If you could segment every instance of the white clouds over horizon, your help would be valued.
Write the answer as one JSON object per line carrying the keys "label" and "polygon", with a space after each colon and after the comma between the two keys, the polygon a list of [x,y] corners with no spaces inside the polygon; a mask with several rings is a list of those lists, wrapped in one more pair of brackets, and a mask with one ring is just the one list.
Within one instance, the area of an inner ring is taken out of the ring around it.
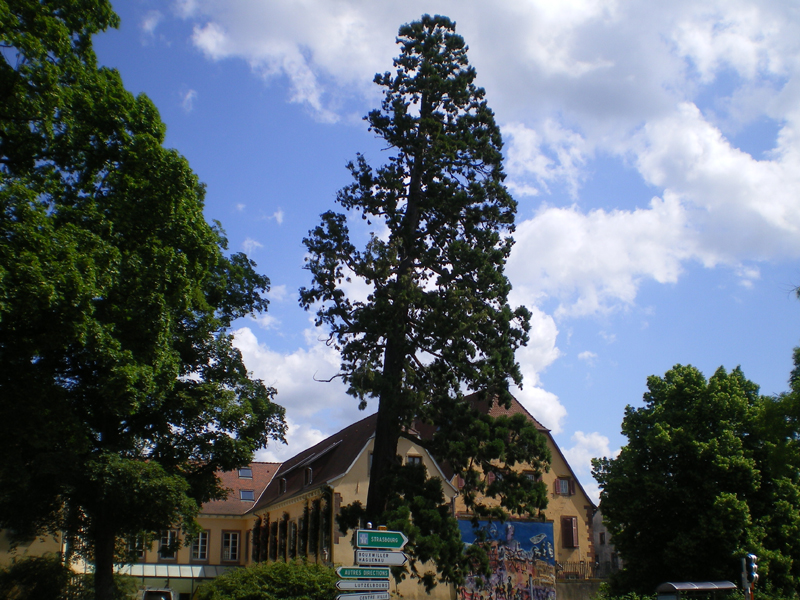
{"label": "white clouds over horizon", "polygon": [[[580,0],[566,4],[538,0],[485,3],[450,0],[366,3],[353,0],[255,3],[242,0],[182,0],[174,5],[193,28],[191,44],[211,61],[244,60],[263,81],[286,80],[289,101],[303,105],[319,122],[344,122],[376,105],[378,89],[371,83],[374,73],[390,69],[398,26],[427,12],[450,15],[470,47],[470,58],[505,135],[509,187],[520,202],[520,214],[507,273],[513,285],[512,304],[525,304],[534,312],[530,346],[517,353],[526,382],[515,394],[554,433],[562,430],[567,411],[558,397],[544,389],[540,375],[562,355],[558,347],[559,325],[570,319],[601,316],[634,306],[643,283],[675,285],[691,267],[731,269],[746,289],[759,279],[759,262],[795,260],[800,256],[800,26],[790,4],[779,1],[676,0],[668,5],[644,1]],[[280,381],[280,402],[297,410],[306,395],[309,406],[339,407],[341,417],[357,418],[354,401],[332,384],[324,390],[309,375],[317,370],[324,379],[335,373],[339,363],[324,345],[310,339],[305,347],[287,355],[271,352],[246,328],[236,334],[249,368]],[[648,195],[591,206],[581,195],[599,155],[634,172]],[[311,437],[330,425],[308,413],[292,413],[293,423],[306,423]],[[739,133],[768,123],[758,147],[738,139]],[[602,448],[602,439],[577,438],[576,447]],[[161,18],[154,16],[141,27],[152,35]],[[280,210],[267,218],[282,223]]]}

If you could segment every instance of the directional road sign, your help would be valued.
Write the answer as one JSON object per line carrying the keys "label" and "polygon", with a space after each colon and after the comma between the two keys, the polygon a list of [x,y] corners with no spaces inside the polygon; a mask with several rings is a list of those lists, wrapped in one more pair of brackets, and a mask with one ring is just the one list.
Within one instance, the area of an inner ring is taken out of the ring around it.
{"label": "directional road sign", "polygon": [[408,541],[407,537],[402,532],[396,531],[373,530],[357,530],[356,535],[357,548],[369,548],[392,549],[401,550]]}
{"label": "directional road sign", "polygon": [[363,580],[340,580],[335,583],[338,590],[359,590],[366,591],[370,590],[379,591],[384,591],[389,590],[390,585],[388,580],[371,580],[367,579]]}
{"label": "directional road sign", "polygon": [[356,563],[359,565],[374,565],[397,566],[403,566],[407,561],[407,556],[402,552],[397,552],[377,550],[370,550],[358,549],[356,552]]}
{"label": "directional road sign", "polygon": [[390,600],[390,596],[389,592],[364,592],[366,593],[344,594],[338,595],[336,600]]}
{"label": "directional road sign", "polygon": [[339,576],[343,578],[360,578],[383,579],[388,579],[390,576],[390,569],[387,567],[338,567],[336,571]]}

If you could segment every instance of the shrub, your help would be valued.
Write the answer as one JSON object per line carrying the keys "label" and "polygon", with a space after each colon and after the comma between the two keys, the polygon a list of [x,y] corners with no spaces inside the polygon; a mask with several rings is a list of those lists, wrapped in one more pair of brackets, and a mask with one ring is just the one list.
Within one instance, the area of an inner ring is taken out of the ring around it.
{"label": "shrub", "polygon": [[202,585],[198,591],[198,600],[334,600],[337,593],[335,586],[337,576],[334,569],[321,565],[298,561],[294,562],[260,563],[234,570]]}

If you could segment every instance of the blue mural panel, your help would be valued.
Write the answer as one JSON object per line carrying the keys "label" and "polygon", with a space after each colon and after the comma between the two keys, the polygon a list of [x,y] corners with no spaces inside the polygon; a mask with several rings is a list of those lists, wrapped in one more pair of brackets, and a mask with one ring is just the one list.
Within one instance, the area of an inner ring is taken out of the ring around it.
{"label": "blue mural panel", "polygon": [[470,520],[459,520],[459,526],[462,539],[466,545],[481,543],[486,545],[490,562],[491,574],[488,578],[477,574],[470,574],[458,591],[460,600],[555,600],[555,561],[553,524],[535,521],[510,521],[503,523],[481,521],[475,530]]}

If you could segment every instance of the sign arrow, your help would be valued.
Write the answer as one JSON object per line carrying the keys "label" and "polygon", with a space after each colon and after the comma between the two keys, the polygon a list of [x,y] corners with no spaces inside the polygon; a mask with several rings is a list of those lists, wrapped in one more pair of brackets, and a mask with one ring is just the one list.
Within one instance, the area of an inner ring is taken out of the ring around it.
{"label": "sign arrow", "polygon": [[404,566],[409,558],[402,552],[398,552],[375,550],[366,550],[358,549],[356,552],[356,563],[360,565],[374,565],[397,566]]}
{"label": "sign arrow", "polygon": [[371,530],[356,530],[356,544],[358,548],[369,548],[392,549],[401,550],[409,540],[402,532],[396,531]]}
{"label": "sign arrow", "polygon": [[390,585],[388,580],[340,580],[335,583],[338,590],[371,590],[382,591],[389,590]]}

